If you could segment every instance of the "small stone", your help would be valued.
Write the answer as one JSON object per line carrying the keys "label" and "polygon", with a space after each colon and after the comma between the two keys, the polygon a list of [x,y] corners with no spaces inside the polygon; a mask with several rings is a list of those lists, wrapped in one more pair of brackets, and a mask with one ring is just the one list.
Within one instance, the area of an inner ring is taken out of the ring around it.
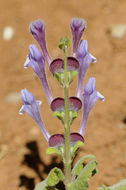
{"label": "small stone", "polygon": [[112,37],[119,39],[122,39],[126,34],[126,24],[118,24],[120,25],[115,25],[108,28],[108,32],[110,33]]}
{"label": "small stone", "polygon": [[30,129],[29,134],[37,136],[40,132],[39,128],[38,128],[35,126],[34,128]]}
{"label": "small stone", "polygon": [[125,128],[125,125],[122,123],[121,122],[118,126],[118,128],[123,129]]}
{"label": "small stone", "polygon": [[13,92],[9,94],[8,95],[5,99],[6,102],[9,103],[15,103],[20,101],[21,100],[21,96],[20,93],[14,92]]}
{"label": "small stone", "polygon": [[7,41],[11,39],[13,37],[14,33],[14,29],[12,27],[8,26],[6,26],[3,31],[3,39]]}
{"label": "small stone", "polygon": [[22,144],[22,140],[19,136],[15,136],[14,140],[13,140],[16,145],[18,145]]}
{"label": "small stone", "polygon": [[8,146],[4,144],[0,144],[0,159],[1,159],[7,154],[8,150]]}

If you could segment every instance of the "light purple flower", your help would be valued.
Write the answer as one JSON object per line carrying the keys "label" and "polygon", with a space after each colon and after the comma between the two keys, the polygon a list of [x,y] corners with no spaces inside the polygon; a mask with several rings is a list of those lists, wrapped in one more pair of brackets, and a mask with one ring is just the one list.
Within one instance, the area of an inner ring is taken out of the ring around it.
{"label": "light purple flower", "polygon": [[78,81],[77,96],[78,98],[82,99],[82,93],[83,85],[84,77],[89,66],[91,62],[95,62],[97,61],[95,57],[90,54],[89,53],[88,48],[88,44],[87,40],[82,40],[78,49],[77,53],[77,57],[79,61],[80,67],[79,66]]}
{"label": "light purple flower", "polygon": [[70,24],[72,32],[73,47],[73,56],[76,57],[76,55],[79,43],[83,33],[86,27],[86,23],[85,20],[77,18],[73,18]]}
{"label": "light purple flower", "polygon": [[53,100],[52,94],[48,85],[48,84],[45,71],[45,64],[42,54],[38,48],[33,44],[34,45],[30,45],[29,48],[30,53],[29,54],[24,65],[24,66],[26,69],[29,65],[33,70],[36,74],[37,74],[41,81],[43,85],[44,90],[46,94],[48,100],[51,105],[51,101]]}
{"label": "light purple flower", "polygon": [[36,121],[36,122],[39,126],[44,136],[47,141],[47,143],[50,137],[50,135],[44,125],[41,118],[40,110],[40,106],[41,102],[40,101],[36,101],[35,96],[26,89],[22,89],[24,90],[21,90],[21,97],[23,102],[23,106],[21,108],[19,112],[19,114],[23,114],[25,112]]}
{"label": "light purple flower", "polygon": [[83,100],[83,116],[80,129],[80,133],[83,137],[86,129],[86,128],[88,117],[89,114],[94,105],[96,104],[97,100],[99,100],[99,99],[103,101],[104,101],[104,96],[101,95],[96,89],[95,78],[89,78],[88,82],[85,87],[84,89]]}
{"label": "light purple flower", "polygon": [[40,20],[37,20],[33,22],[30,24],[30,31],[39,44],[41,48],[45,59],[48,65],[49,66],[51,62],[51,58],[50,57],[46,46],[45,31],[45,26],[44,22]]}

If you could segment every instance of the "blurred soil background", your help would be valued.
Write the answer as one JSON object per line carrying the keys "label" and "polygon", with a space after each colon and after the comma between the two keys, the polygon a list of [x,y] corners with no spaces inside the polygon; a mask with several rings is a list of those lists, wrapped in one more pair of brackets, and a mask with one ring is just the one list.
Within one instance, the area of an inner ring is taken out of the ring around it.
{"label": "blurred soil background", "polygon": [[[34,94],[36,98],[43,101],[41,108],[43,121],[51,134],[63,132],[63,127],[59,120],[53,117],[48,104],[47,100],[40,82],[30,68],[26,70],[22,68],[29,50],[29,45],[34,43],[38,45],[29,32],[29,25],[31,21],[41,18],[46,24],[46,31],[47,45],[52,59],[63,55],[58,48],[59,38],[67,36],[71,39],[71,32],[69,24],[73,17],[77,17],[84,18],[87,23],[87,28],[82,39],[87,39],[89,44],[89,51],[99,59],[97,63],[91,65],[85,78],[85,84],[89,77],[96,77],[96,81],[97,89],[105,96],[106,100],[104,103],[99,101],[92,111],[89,118],[85,138],[85,145],[79,153],[76,160],[83,155],[90,153],[96,156],[99,164],[98,167],[99,172],[91,180],[89,190],[95,190],[103,184],[111,185],[126,177],[126,0],[43,0],[38,0],[34,1],[28,0],[7,0],[5,1],[1,0],[0,5],[0,97],[0,190],[33,190],[36,183],[45,178],[48,173],[53,166],[58,165],[62,168],[62,164],[59,159],[54,156],[49,156],[45,154],[46,149],[48,146],[41,133],[39,128],[33,120],[26,115],[22,116],[17,114],[22,104],[20,96],[20,90],[26,88]],[[63,96],[63,92],[61,87],[46,67],[50,87],[53,92],[54,97]],[[71,128],[72,131],[78,131],[82,116],[82,110],[79,116],[73,124]],[[70,95],[75,95],[76,91],[77,77],[71,87]],[[6,27],[11,27],[11,33],[10,37],[6,37]]]}

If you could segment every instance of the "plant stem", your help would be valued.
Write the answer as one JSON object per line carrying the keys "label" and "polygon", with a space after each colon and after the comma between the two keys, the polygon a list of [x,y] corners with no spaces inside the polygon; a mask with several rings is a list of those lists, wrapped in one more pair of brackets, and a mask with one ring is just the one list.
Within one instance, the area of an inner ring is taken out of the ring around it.
{"label": "plant stem", "polygon": [[70,144],[70,130],[69,113],[69,86],[67,72],[67,59],[66,50],[64,47],[64,92],[65,108],[65,126],[64,133],[65,139],[64,156],[64,160],[65,176],[65,186],[66,190],[68,190],[67,184],[71,182],[71,161]]}

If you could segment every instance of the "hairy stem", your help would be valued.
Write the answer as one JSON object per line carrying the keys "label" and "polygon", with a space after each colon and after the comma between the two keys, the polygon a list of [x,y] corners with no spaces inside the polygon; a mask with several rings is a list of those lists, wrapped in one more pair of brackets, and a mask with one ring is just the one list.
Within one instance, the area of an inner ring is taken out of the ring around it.
{"label": "hairy stem", "polygon": [[71,161],[70,144],[70,130],[69,113],[69,86],[67,72],[67,62],[66,49],[64,49],[64,91],[65,107],[65,127],[64,131],[65,141],[64,156],[64,160],[65,176],[65,186],[66,190],[68,190],[67,184],[71,182]]}

